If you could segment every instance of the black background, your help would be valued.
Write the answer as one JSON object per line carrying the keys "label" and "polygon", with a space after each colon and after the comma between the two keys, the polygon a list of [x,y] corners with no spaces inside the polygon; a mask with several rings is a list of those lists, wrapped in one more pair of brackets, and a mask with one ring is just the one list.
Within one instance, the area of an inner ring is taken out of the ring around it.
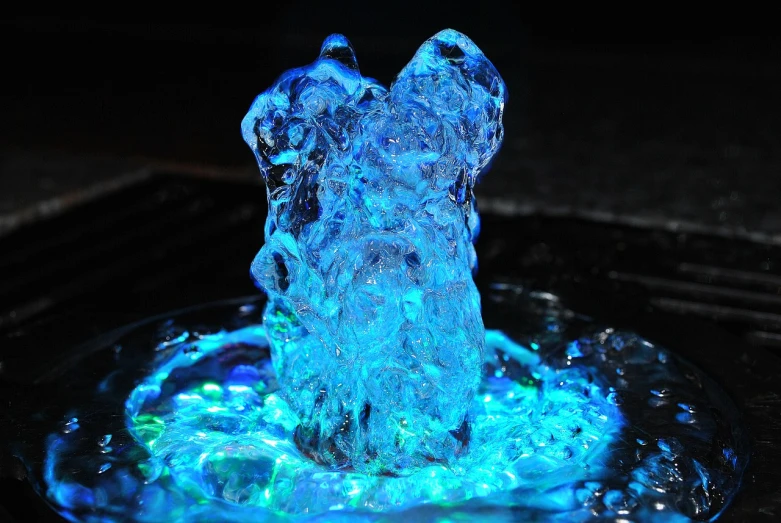
{"label": "black background", "polygon": [[[736,9],[663,7],[654,3],[614,9],[572,11],[564,5],[538,10],[509,1],[475,2],[466,7],[456,2],[370,2],[309,4],[298,2],[259,3],[249,10],[230,13],[217,6],[205,11],[128,10],[79,16],[40,15],[6,18],[0,26],[3,69],[0,141],[7,147],[63,149],[80,153],[106,153],[226,165],[246,165],[253,160],[238,136],[238,124],[253,98],[284,70],[313,61],[324,37],[338,31],[352,40],[363,73],[388,83],[425,39],[447,26],[462,31],[477,43],[505,77],[510,95],[507,115],[508,141],[550,121],[561,130],[578,123],[589,126],[612,111],[628,112],[648,137],[664,138],[682,127],[682,139],[703,140],[698,123],[705,123],[710,112],[757,97],[766,100],[768,112],[779,108],[765,76],[777,68],[781,45],[774,14]],[[726,96],[697,106],[699,98],[684,85],[692,71],[711,76],[698,90],[709,100],[709,90],[729,91]],[[733,119],[718,124],[729,127],[728,141],[753,145],[752,123]],[[594,131],[572,130],[573,138],[588,139]],[[673,113],[688,118],[689,124],[668,121]],[[675,112],[660,112],[657,106],[676,106]]]}

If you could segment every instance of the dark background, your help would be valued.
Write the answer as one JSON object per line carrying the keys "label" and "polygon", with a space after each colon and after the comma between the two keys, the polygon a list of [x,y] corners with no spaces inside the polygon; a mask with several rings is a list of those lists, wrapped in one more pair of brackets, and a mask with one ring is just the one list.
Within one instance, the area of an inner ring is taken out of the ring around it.
{"label": "dark background", "polygon": [[[762,145],[747,126],[755,122],[734,120],[760,97],[766,103],[776,102],[780,39],[771,14],[753,13],[750,22],[728,13],[637,10],[575,13],[563,9],[542,14],[525,14],[515,1],[480,2],[465,10],[452,3],[424,2],[361,2],[314,7],[302,2],[277,2],[249,12],[161,13],[127,13],[120,16],[26,16],[2,21],[3,73],[2,141],[10,145],[66,148],[79,152],[109,152],[124,155],[166,157],[230,165],[245,164],[251,156],[237,137],[238,123],[255,95],[266,88],[283,70],[313,61],[324,37],[333,32],[342,32],[353,42],[363,72],[388,84],[424,40],[447,26],[464,32],[480,46],[505,77],[511,95],[507,124],[509,139],[519,139],[525,128],[539,126],[565,133],[577,120],[591,131],[578,138],[607,133],[605,121],[626,113],[615,134],[624,134],[644,128],[635,138],[698,140],[676,119],[709,119],[737,145]],[[778,104],[761,110],[778,121]]]}
{"label": "dark background", "polygon": [[389,83],[424,40],[447,26],[463,31],[479,45],[505,78],[510,96],[505,118],[507,139],[493,171],[478,190],[486,210],[516,213],[542,211],[672,227],[693,227],[778,240],[781,229],[779,198],[781,191],[781,42],[774,12],[708,9],[687,11],[648,4],[625,9],[574,12],[554,5],[540,13],[510,1],[476,3],[468,8],[446,2],[365,2],[316,6],[294,2],[258,4],[251,11],[230,13],[217,7],[205,12],[125,12],[120,15],[65,16],[43,15],[9,18],[0,23],[0,45],[3,49],[0,109],[0,214],[14,212],[41,199],[76,191],[116,172],[118,167],[90,164],[87,158],[119,158],[142,164],[166,162],[191,170],[257,179],[253,156],[240,138],[239,124],[252,100],[284,70],[313,61],[326,35],[340,31],[352,41],[363,73]]}

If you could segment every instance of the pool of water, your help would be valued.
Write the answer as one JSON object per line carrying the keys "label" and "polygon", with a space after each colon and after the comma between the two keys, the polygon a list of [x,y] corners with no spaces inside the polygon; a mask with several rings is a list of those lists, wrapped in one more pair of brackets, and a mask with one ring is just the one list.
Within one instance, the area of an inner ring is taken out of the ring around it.
{"label": "pool of water", "polygon": [[[748,459],[748,445],[733,403],[709,378],[670,351],[636,334],[602,326],[562,306],[555,296],[496,282],[484,296],[484,315],[488,329],[482,386],[470,409],[471,425],[459,433],[456,459],[422,467],[410,474],[373,476],[320,465],[295,443],[298,420],[277,385],[261,319],[262,302],[255,300],[211,305],[137,324],[91,346],[69,368],[58,377],[71,408],[47,436],[43,467],[30,466],[33,482],[55,510],[72,521],[390,521],[448,521],[478,517],[496,520],[584,521],[599,517],[637,521],[709,520],[718,517],[737,491]],[[410,429],[404,437],[421,438]]]}

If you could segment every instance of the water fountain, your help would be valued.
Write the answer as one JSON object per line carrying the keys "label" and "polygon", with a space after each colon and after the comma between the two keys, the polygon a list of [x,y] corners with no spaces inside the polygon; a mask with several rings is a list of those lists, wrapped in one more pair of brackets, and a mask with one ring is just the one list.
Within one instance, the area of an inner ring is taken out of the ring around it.
{"label": "water fountain", "polygon": [[583,521],[598,517],[652,521],[716,519],[737,492],[748,458],[748,442],[731,399],[703,373],[670,351],[634,333],[600,325],[559,302],[553,295],[494,280],[481,298],[471,276],[478,264],[473,245],[480,227],[472,188],[501,143],[505,84],[474,43],[456,31],[443,31],[426,42],[389,89],[360,75],[353,50],[343,36],[329,36],[314,64],[287,72],[256,100],[241,126],[244,137],[257,156],[270,198],[264,245],[252,265],[252,276],[269,297],[215,304],[142,322],[82,349],[90,358],[89,368],[74,363],[57,379],[80,383],[69,412],[46,440],[46,459],[40,468],[30,465],[30,477],[55,510],[73,521],[221,521],[444,519],[462,517]]}

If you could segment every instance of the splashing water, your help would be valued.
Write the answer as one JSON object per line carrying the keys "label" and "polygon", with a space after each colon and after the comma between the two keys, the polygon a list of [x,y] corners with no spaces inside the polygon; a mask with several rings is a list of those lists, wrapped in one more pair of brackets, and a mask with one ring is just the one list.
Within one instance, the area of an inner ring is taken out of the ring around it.
{"label": "splashing water", "polygon": [[[561,307],[547,295],[522,292],[514,286],[498,285],[486,293],[486,318],[499,330],[487,330],[482,382],[470,407],[474,417],[465,451],[450,465],[433,462],[408,475],[367,475],[351,469],[337,469],[315,462],[295,444],[294,434],[300,420],[280,393],[264,327],[258,324],[260,309],[248,316],[232,304],[204,309],[198,320],[181,316],[163,325],[164,336],[155,322],[139,326],[117,342],[123,350],[117,355],[110,345],[90,356],[91,362],[102,357],[113,370],[101,380],[84,367],[73,371],[79,385],[71,402],[80,408],[69,413],[48,440],[42,492],[60,512],[73,521],[390,521],[442,521],[455,518],[480,518],[492,520],[587,521],[597,517],[650,521],[708,520],[718,516],[736,492],[749,454],[734,405],[707,377],[673,354],[632,333],[603,328]],[[211,317],[227,328],[199,329],[204,317]],[[233,310],[242,322],[229,318]]]}
{"label": "splashing water", "polygon": [[286,72],[274,85],[256,99],[242,123],[243,136],[256,155],[268,192],[269,206],[264,245],[252,265],[252,275],[270,298],[265,315],[274,365],[285,397],[301,420],[295,439],[319,462],[373,474],[407,474],[432,461],[452,462],[465,444],[457,435],[470,431],[468,409],[479,385],[484,335],[479,296],[470,272],[477,267],[473,242],[479,222],[473,199],[473,184],[501,144],[505,86],[497,71],[471,40],[456,31],[445,30],[426,41],[388,89],[360,75],[353,49],[341,34],[326,38],[319,58],[311,65]]}
{"label": "splashing water", "polygon": [[388,90],[359,74],[352,49],[342,36],[329,36],[314,64],[288,72],[256,100],[241,126],[246,140],[256,153],[270,196],[265,243],[252,265],[252,275],[268,295],[261,323],[256,307],[227,305],[203,309],[210,317],[226,319],[210,329],[196,326],[187,315],[137,326],[118,342],[123,351],[95,350],[90,358],[113,358],[112,371],[97,382],[93,374],[77,367],[70,375],[75,408],[48,439],[39,489],[59,512],[73,521],[386,521],[390,519],[437,521],[460,519],[584,521],[599,517],[650,521],[705,520],[717,517],[737,491],[749,452],[733,405],[719,388],[692,366],[635,334],[603,328],[559,305],[553,297],[497,283],[487,294],[486,321],[509,316],[510,322],[484,331],[479,294],[471,277],[477,261],[472,243],[479,229],[472,186],[501,143],[504,85],[493,67],[469,39],[454,31],[443,31],[425,43]]}

